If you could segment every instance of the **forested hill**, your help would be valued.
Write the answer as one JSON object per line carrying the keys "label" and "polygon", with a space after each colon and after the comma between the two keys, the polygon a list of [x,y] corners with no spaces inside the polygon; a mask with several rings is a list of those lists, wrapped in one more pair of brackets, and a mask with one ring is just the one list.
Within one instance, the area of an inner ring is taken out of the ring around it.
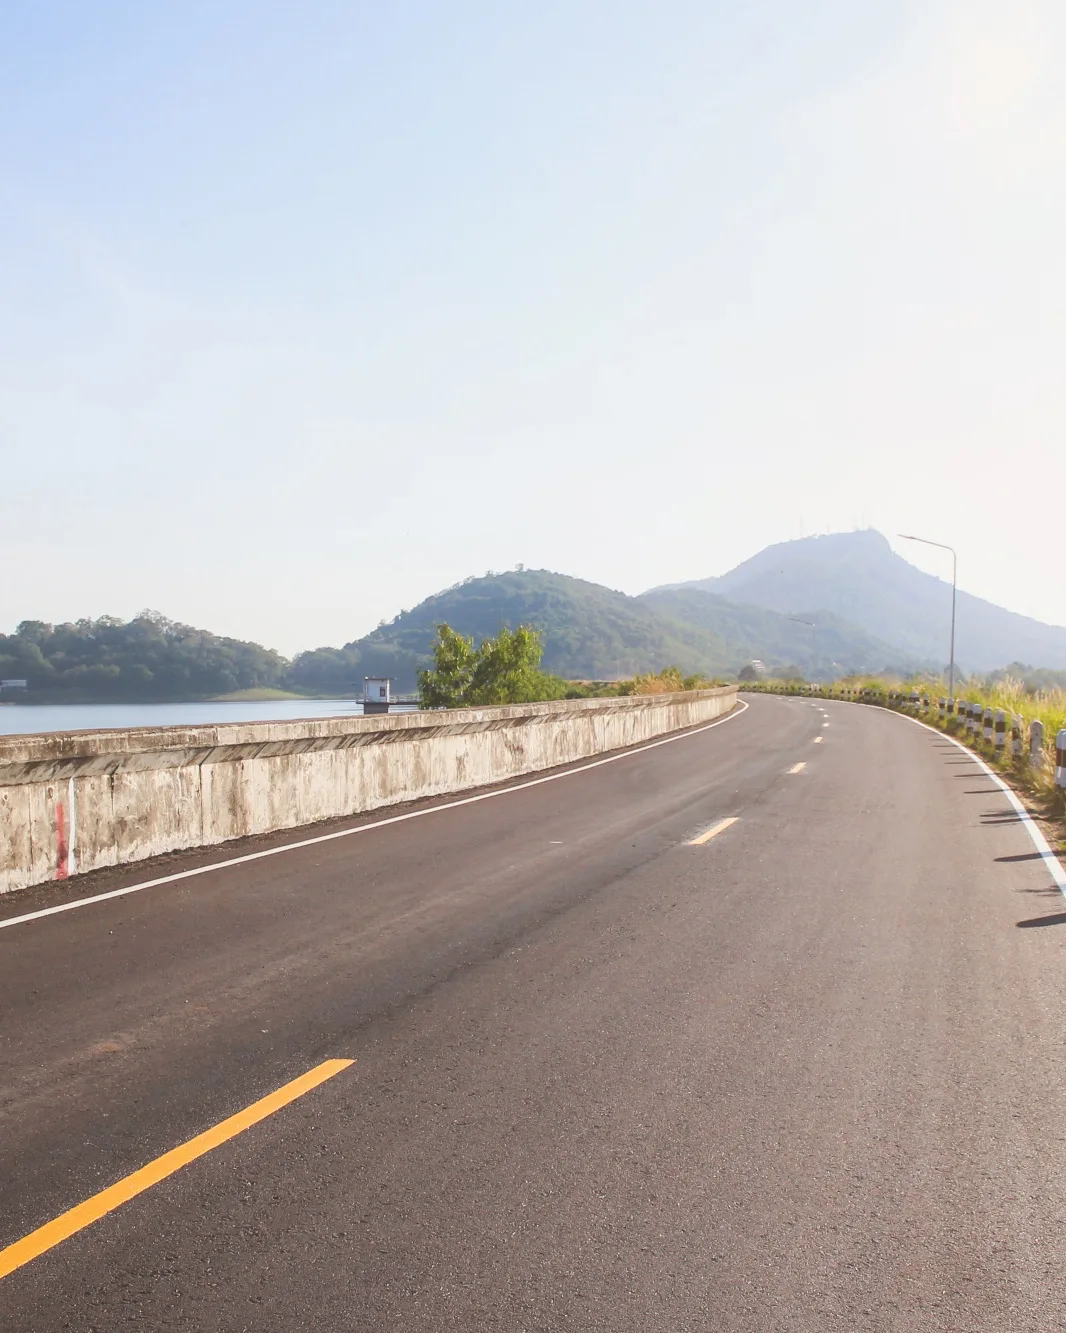
{"label": "forested hill", "polygon": [[39,621],[23,621],[13,635],[0,635],[0,678],[27,679],[31,697],[82,700],[172,700],[201,697],[258,687],[283,686],[289,664],[282,655],[253,643],[222,637],[169,620],[156,612],[146,611],[128,622],[109,616],[53,626]]}
{"label": "forested hill", "polygon": [[325,648],[297,656],[289,678],[297,688],[326,693],[364,675],[392,675],[399,689],[412,689],[418,667],[425,664],[437,624],[444,621],[462,634],[478,638],[496,634],[502,625],[530,624],[543,634],[545,670],[570,679],[614,679],[677,664],[685,674],[733,674],[754,655],[775,666],[790,664],[805,670],[822,670],[828,678],[846,668],[867,671],[915,664],[886,644],[837,617],[813,634],[809,627],[780,613],[736,605],[708,593],[657,593],[635,598],[596,584],[548,571],[521,570],[472,579],[431,597],[366,636],[339,648]]}
{"label": "forested hill", "polygon": [[496,634],[502,626],[530,625],[541,631],[544,644],[543,669],[566,678],[615,679],[677,663],[687,672],[728,670],[734,666],[730,646],[710,631],[676,625],[642,602],[602,586],[547,571],[516,571],[472,579],[431,597],[366,636],[339,649],[322,649],[296,657],[291,678],[302,688],[323,692],[356,675],[390,674],[401,690],[413,688],[418,667],[426,664],[437,624],[444,621],[461,633],[478,639]]}

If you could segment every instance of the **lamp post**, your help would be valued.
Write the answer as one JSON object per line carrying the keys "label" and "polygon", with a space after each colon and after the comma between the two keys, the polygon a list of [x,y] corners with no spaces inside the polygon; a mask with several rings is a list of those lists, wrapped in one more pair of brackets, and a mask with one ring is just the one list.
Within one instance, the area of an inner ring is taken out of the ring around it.
{"label": "lamp post", "polygon": [[949,702],[954,702],[954,674],[955,670],[954,655],[956,607],[957,571],[957,556],[953,547],[921,537],[907,534],[898,534],[901,538],[926,544],[946,550],[952,554],[953,562],[952,603],[950,639],[949,672]]}
{"label": "lamp post", "polygon": [[814,622],[810,622],[790,614],[787,618],[793,622],[805,625],[812,629],[812,671],[816,663],[816,638],[817,626]]}

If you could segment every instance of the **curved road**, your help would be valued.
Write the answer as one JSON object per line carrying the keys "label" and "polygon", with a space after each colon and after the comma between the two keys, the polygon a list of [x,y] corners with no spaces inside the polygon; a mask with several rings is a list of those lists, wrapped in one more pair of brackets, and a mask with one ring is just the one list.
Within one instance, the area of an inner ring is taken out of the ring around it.
{"label": "curved road", "polygon": [[[1066,920],[1061,897],[1002,792],[955,746],[895,715],[851,705],[755,696],[748,712],[719,726],[551,781],[0,930],[0,1248],[6,1247],[330,1058],[356,1061],[0,1279],[0,1326],[8,1333],[60,1330],[450,1330],[752,1333],[1066,1330]],[[92,893],[199,863],[184,856],[93,879]],[[4,902],[0,919],[59,901],[51,888]]]}

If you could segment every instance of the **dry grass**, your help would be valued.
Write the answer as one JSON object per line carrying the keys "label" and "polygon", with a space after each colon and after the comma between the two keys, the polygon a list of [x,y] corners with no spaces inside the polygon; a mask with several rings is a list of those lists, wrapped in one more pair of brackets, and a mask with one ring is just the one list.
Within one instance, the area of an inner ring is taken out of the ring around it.
{"label": "dry grass", "polygon": [[635,676],[633,682],[633,693],[643,695],[663,694],[681,691],[685,689],[684,679],[679,668],[668,667],[656,674],[650,673]]}
{"label": "dry grass", "polygon": [[[1008,721],[1008,745],[1005,753],[1000,753],[982,738],[966,737],[964,725],[955,717],[941,723],[938,716],[929,720],[960,736],[989,762],[1045,802],[1059,815],[1066,814],[1066,792],[1054,783],[1056,736],[1066,724],[1066,692],[1060,689],[1027,693],[1021,681],[1008,677],[997,685],[986,687],[964,686],[957,693],[957,699],[1006,712]],[[1044,725],[1044,743],[1040,762],[1034,766],[1030,757],[1030,724],[1038,720]],[[1013,715],[1022,718],[1023,755],[1015,757],[1010,751],[1009,728]]]}

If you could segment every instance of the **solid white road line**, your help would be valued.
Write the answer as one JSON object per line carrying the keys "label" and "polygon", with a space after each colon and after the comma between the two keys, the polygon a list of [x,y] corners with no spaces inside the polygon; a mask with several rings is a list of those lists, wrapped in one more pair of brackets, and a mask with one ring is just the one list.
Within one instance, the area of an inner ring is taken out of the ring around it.
{"label": "solid white road line", "polygon": [[939,737],[944,737],[974,761],[984,772],[1004,793],[1026,828],[1030,838],[1044,862],[1061,894],[1066,898],[1066,870],[1013,790],[987,763],[966,746],[947,733],[905,714],[894,714],[915,724]]}
{"label": "solid white road line", "polygon": [[157,887],[338,839],[365,833],[373,830],[507,795],[598,768],[705,732],[735,719],[748,709],[748,702],[741,700],[736,711],[703,726],[661,738],[618,754],[614,754],[559,773],[553,773],[510,786],[333,832],[193,868],[0,921],[1,930]]}

